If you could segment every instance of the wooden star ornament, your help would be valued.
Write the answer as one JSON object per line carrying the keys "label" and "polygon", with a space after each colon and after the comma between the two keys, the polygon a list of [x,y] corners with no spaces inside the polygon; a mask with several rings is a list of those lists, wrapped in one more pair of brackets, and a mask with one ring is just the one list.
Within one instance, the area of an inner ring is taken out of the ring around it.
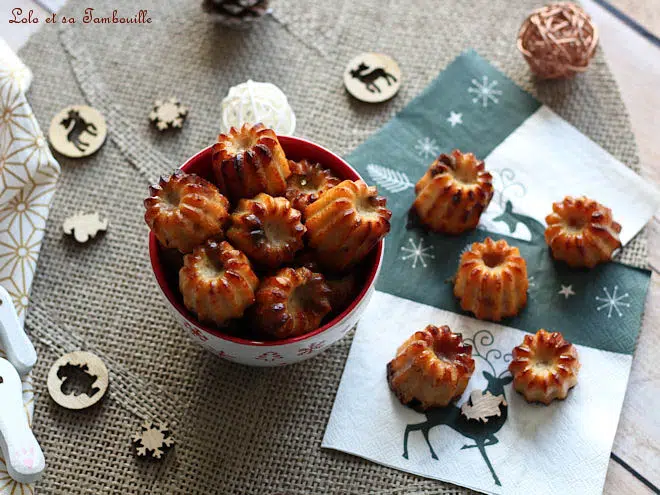
{"label": "wooden star ornament", "polygon": [[138,457],[150,457],[156,459],[160,459],[167,450],[174,445],[174,440],[170,431],[167,426],[157,424],[151,421],[146,421],[134,435],[133,442]]}
{"label": "wooden star ornament", "polygon": [[468,420],[476,420],[485,423],[492,417],[501,416],[501,410],[500,405],[507,406],[506,400],[503,395],[493,396],[489,390],[484,393],[480,390],[473,390],[470,395],[470,399],[461,406],[461,414],[465,416]]}
{"label": "wooden star ornament", "polygon": [[188,114],[188,108],[182,105],[178,99],[174,98],[170,98],[167,100],[156,100],[149,116],[150,121],[155,124],[159,131],[164,131],[168,129],[181,128]]}

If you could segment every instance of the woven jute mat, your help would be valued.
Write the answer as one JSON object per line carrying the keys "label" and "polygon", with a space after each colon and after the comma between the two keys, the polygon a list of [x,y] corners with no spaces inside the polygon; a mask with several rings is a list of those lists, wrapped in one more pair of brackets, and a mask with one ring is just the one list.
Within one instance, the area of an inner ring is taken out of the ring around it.
{"label": "woven jute mat", "polygon": [[[213,141],[218,133],[220,102],[231,85],[250,79],[275,82],[288,96],[298,116],[298,133],[343,155],[353,149],[424,88],[456,55],[471,47],[625,163],[637,168],[635,144],[622,102],[600,52],[587,73],[573,80],[535,84],[515,45],[516,32],[526,13],[538,4],[537,0],[479,2],[420,0],[333,0],[282,0],[273,2],[273,14],[246,31],[233,32],[213,24],[196,1],[116,0],[111,7],[97,6],[96,13],[104,16],[116,7],[121,15],[133,16],[137,8],[148,9],[153,22],[147,25],[45,25],[19,54],[36,75],[28,98],[44,130],[54,114],[67,104],[88,103],[102,112],[108,120],[109,140],[94,157],[77,161],[61,158],[62,172],[39,262],[26,326],[41,355],[34,376],[39,397],[34,427],[45,451],[49,470],[37,489],[42,493],[220,493],[224,494],[465,493],[463,489],[380,466],[340,453],[321,450],[321,440],[351,342],[350,336],[310,362],[277,369],[255,369],[223,362],[193,345],[173,321],[160,298],[149,265],[142,203],[149,183]],[[93,410],[75,413],[61,409],[48,398],[45,389],[47,368],[62,352],[85,348],[103,357],[111,373],[109,395]],[[398,60],[405,78],[400,92],[391,102],[372,106],[352,100],[343,89],[341,75],[347,61],[361,51],[383,51]],[[151,463],[134,458],[129,439],[144,418],[167,422],[178,442],[163,462]],[[83,248],[61,234],[63,219],[80,211],[101,212],[111,219],[108,233]],[[154,99],[176,95],[192,110],[182,131],[162,134],[148,125],[147,117]],[[644,264],[645,241],[638,239],[624,252],[624,262]],[[71,0],[59,16],[82,18],[87,0]]]}

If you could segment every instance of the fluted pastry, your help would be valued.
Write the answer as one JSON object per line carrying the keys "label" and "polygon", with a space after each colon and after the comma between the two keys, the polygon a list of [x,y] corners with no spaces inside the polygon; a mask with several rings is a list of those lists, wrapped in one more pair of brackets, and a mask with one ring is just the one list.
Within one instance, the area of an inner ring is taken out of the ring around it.
{"label": "fluted pastry", "polygon": [[471,153],[464,154],[455,149],[450,155],[442,154],[433,162],[425,174],[417,183],[415,187],[416,198],[413,205],[421,222],[432,231],[455,234],[476,228],[482,213],[488,206],[493,196],[492,175],[485,171],[484,162],[479,160]]}
{"label": "fluted pastry", "polygon": [[302,335],[318,328],[324,316],[330,312],[331,308],[328,296],[330,290],[326,284],[323,275],[312,272],[306,268],[302,267],[297,269],[289,268],[284,268],[280,270],[273,276],[264,279],[256,292],[256,301],[253,308],[254,324],[262,331],[278,338],[288,338]]}
{"label": "fluted pastry", "polygon": [[395,358],[387,364],[387,375],[389,386],[403,404],[423,410],[445,406],[462,395],[475,369],[471,346],[464,343],[460,334],[453,333],[448,326],[437,327],[429,324],[424,330],[416,332],[400,346]]}
{"label": "fluted pastry", "polygon": [[310,247],[317,250],[319,262],[331,270],[343,271],[361,261],[390,230],[391,213],[386,207],[386,199],[378,196],[376,188],[367,186],[362,180],[352,181],[346,180],[328,190],[318,199],[306,207],[304,213]]}
{"label": "fluted pastry", "polygon": [[185,305],[189,310],[195,313],[200,321],[223,325],[231,319],[241,317],[246,309],[254,302],[254,295],[260,281],[252,270],[249,260],[243,253],[231,246],[228,242],[210,239],[184,257],[184,264],[179,273],[179,285]]}
{"label": "fluted pastry", "polygon": [[292,207],[287,199],[282,197],[274,198],[264,193],[260,193],[254,199],[241,199],[236,209],[231,216],[231,224],[226,233],[228,239],[239,249],[245,253],[254,261],[263,267],[274,268],[278,267],[293,260],[297,251],[303,247],[303,237],[306,231],[305,227],[301,222],[301,213]]}
{"label": "fluted pastry", "polygon": [[455,280],[454,293],[459,299],[463,310],[470,311],[479,319],[498,321],[505,317],[514,316],[526,305],[528,285],[526,262],[520,255],[518,248],[509,246],[505,240],[494,241],[487,237],[483,243],[473,243],[470,249],[462,254]]}
{"label": "fluted pastry", "polygon": [[287,180],[287,187],[284,195],[288,198],[293,207],[301,211],[309,204],[315,201],[327,190],[339,184],[341,180],[334,176],[330,170],[326,169],[317,163],[311,163],[306,160],[302,160],[298,162],[290,160],[289,166],[291,173]]}
{"label": "fluted pastry", "polygon": [[561,333],[555,332],[551,333],[541,328],[535,335],[526,335],[522,344],[513,349],[512,358],[509,369],[513,377],[513,385],[516,391],[522,393],[528,402],[540,402],[548,405],[555,399],[565,399],[570,388],[574,387],[577,383],[580,364],[575,346],[565,340]]}
{"label": "fluted pastry", "polygon": [[161,178],[159,183],[150,187],[150,197],[143,201],[146,209],[145,221],[161,244],[167,248],[174,248],[184,253],[189,252],[210,237],[222,234],[224,226],[229,217],[229,202],[213,184],[194,174],[187,174],[179,170],[167,178]]}
{"label": "fluted pastry", "polygon": [[222,134],[218,137],[218,141],[213,147],[212,159],[214,172],[217,184],[220,190],[226,193],[233,202],[241,198],[251,198],[262,192],[275,196],[283,195],[287,186],[286,180],[290,174],[288,161],[274,131],[265,127],[261,124],[252,125],[244,124],[239,131],[233,126],[227,134]]}
{"label": "fluted pastry", "polygon": [[622,226],[612,219],[612,210],[586,197],[575,198],[568,196],[562,201],[553,204],[553,213],[546,217],[546,222],[548,226],[545,231],[545,239],[550,248],[555,259],[564,261],[572,267],[586,267],[591,268],[600,263],[610,261],[614,251],[622,246],[619,236]]}

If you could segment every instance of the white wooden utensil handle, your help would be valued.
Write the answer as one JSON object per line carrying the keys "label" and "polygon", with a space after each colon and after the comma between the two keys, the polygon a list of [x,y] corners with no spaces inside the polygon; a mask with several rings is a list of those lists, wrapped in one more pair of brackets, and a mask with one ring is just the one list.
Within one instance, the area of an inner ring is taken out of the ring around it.
{"label": "white wooden utensil handle", "polygon": [[24,376],[28,374],[36,363],[37,357],[35,349],[24,331],[20,322],[12,300],[10,295],[4,288],[0,286],[0,348],[4,349],[7,355],[7,359],[12,363],[20,375]]}
{"label": "white wooden utensil handle", "polygon": [[21,379],[13,364],[0,357],[0,445],[6,461],[8,474],[19,483],[29,483],[39,480],[45,468],[45,461],[43,453],[28,423],[27,417],[23,404]]}

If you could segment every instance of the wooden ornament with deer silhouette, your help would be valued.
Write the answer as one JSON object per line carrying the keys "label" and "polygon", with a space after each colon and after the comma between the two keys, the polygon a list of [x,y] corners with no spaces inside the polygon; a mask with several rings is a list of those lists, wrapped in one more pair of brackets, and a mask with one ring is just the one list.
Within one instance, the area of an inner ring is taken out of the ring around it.
{"label": "wooden ornament with deer silhouette", "polygon": [[48,134],[49,141],[53,149],[64,156],[72,158],[79,158],[88,156],[94,153],[104,144],[107,134],[107,126],[104,117],[94,108],[83,105],[74,105],[62,109],[51,121]]}
{"label": "wooden ornament with deer silhouette", "polygon": [[104,363],[94,354],[82,351],[76,351],[63,356],[56,361],[49,371],[47,382],[48,391],[54,401],[59,405],[68,409],[77,410],[89,408],[100,401],[107,391],[109,383],[108,371]]}
{"label": "wooden ornament with deer silhouette", "polygon": [[401,83],[401,72],[397,62],[387,55],[376,53],[363,53],[351,60],[348,64],[344,73],[344,83],[348,92],[360,101],[372,103],[383,102],[393,97],[399,90]]}

